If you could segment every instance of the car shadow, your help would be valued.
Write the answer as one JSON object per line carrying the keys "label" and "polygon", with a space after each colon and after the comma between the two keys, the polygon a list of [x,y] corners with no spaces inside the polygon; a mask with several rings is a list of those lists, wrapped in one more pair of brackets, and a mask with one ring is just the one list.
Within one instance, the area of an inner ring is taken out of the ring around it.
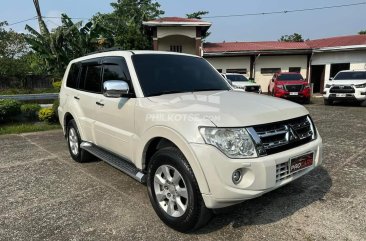
{"label": "car shadow", "polygon": [[278,189],[268,193],[260,197],[226,208],[215,210],[216,213],[210,222],[206,226],[201,229],[196,231],[195,234],[206,234],[220,229],[230,224],[234,229],[244,226],[267,224],[273,223],[292,215],[299,210],[315,202],[321,202],[325,200],[324,198],[325,194],[329,191],[332,185],[332,180],[327,170],[322,167],[320,167],[306,175]]}

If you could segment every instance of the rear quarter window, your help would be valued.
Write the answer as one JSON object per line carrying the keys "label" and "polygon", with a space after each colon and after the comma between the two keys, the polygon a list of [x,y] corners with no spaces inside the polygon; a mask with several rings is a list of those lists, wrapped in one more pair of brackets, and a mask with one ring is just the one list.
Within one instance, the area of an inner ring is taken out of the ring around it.
{"label": "rear quarter window", "polygon": [[70,68],[67,79],[66,84],[67,87],[76,89],[77,87],[78,78],[80,69],[80,65],[76,63],[73,63]]}

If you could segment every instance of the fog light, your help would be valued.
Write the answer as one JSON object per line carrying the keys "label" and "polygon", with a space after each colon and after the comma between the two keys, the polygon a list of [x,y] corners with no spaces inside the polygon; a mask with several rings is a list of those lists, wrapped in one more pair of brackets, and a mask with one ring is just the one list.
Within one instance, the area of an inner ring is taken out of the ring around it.
{"label": "fog light", "polygon": [[237,184],[241,181],[242,177],[242,173],[240,169],[238,169],[234,171],[232,175],[232,180],[234,184]]}

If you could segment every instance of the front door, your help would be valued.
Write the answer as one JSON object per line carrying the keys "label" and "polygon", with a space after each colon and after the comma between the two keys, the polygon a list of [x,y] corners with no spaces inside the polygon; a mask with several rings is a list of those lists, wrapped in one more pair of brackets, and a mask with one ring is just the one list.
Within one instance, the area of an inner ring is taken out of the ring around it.
{"label": "front door", "polygon": [[[134,132],[134,114],[136,99],[134,98],[109,98],[99,94],[96,104],[95,133],[96,144],[101,147],[128,159],[128,160],[132,160],[133,155],[131,145]],[[129,72],[124,58],[120,57],[108,57],[103,59],[103,69],[102,78],[103,82],[110,80],[122,80],[127,82],[130,87],[130,93],[133,92],[133,88],[131,84]]]}

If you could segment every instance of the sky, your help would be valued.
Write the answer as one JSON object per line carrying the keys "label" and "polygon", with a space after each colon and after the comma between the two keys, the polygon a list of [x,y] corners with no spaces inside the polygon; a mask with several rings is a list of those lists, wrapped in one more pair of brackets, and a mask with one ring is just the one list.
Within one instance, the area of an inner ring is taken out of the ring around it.
{"label": "sky", "polygon": [[[357,34],[361,30],[366,29],[366,5],[359,5],[350,7],[303,12],[268,15],[222,18],[210,18],[204,19],[212,23],[211,32],[208,42],[251,41],[276,41],[283,35],[299,33],[306,39],[315,39],[336,36]],[[161,5],[161,9],[165,11],[165,16],[185,17],[185,14],[197,11],[209,11],[210,16],[243,14],[250,13],[258,13],[330,6],[364,2],[360,0],[308,0],[304,1],[296,0],[257,0],[253,1],[243,0],[157,0]],[[89,18],[98,12],[107,13],[112,11],[110,4],[111,0],[100,0],[96,1],[86,0],[39,0],[41,8],[42,15],[50,17],[60,16],[61,13],[66,13],[71,17]],[[10,24],[34,17],[36,14],[32,0],[2,0],[2,6],[0,10],[0,21],[6,21]],[[15,24],[10,27],[19,32],[25,32],[24,27],[26,23],[37,28],[36,19],[23,23]],[[59,19],[48,19],[46,23],[51,29],[61,23]]]}

